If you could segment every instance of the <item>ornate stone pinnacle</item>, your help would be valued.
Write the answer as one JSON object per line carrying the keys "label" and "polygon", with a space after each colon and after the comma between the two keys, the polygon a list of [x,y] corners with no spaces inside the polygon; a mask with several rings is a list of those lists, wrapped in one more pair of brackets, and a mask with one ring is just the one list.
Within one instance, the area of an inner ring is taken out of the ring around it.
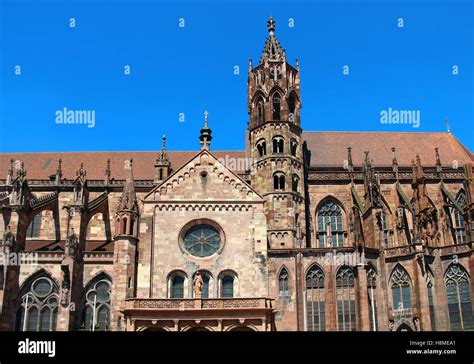
{"label": "ornate stone pinnacle", "polygon": [[267,22],[267,27],[270,34],[273,34],[275,30],[275,24],[276,24],[275,20],[271,17],[270,17]]}

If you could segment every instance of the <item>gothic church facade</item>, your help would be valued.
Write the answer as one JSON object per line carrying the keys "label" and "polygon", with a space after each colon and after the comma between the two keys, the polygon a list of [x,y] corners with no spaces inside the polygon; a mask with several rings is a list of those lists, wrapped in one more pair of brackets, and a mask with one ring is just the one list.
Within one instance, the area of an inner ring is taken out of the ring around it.
{"label": "gothic church facade", "polygon": [[0,281],[0,330],[39,331],[111,330],[116,331],[287,331],[328,331],[473,330],[474,204],[473,155],[451,133],[307,132],[301,128],[300,111],[302,107],[298,60],[291,66],[275,34],[275,21],[270,18],[264,50],[256,67],[249,63],[248,90],[248,122],[246,151],[215,151],[211,148],[212,132],[206,119],[201,131],[199,152],[167,152],[164,137],[161,152],[21,153],[0,155],[0,169],[6,177],[0,181],[1,242]]}

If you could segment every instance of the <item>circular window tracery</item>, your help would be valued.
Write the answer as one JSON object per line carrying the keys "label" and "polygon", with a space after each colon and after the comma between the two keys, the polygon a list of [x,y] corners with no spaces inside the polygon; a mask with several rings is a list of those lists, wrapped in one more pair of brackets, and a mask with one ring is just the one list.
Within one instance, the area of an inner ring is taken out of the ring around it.
{"label": "circular window tracery", "polygon": [[186,231],[183,239],[184,247],[188,253],[194,256],[204,258],[212,255],[220,249],[222,241],[221,240],[221,236],[218,230],[214,227],[208,224],[199,224],[193,226]]}

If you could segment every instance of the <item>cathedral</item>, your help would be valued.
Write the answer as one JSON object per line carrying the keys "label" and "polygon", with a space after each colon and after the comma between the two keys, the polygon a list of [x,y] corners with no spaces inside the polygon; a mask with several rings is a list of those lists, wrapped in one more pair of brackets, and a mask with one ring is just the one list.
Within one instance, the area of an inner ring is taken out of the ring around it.
{"label": "cathedral", "polygon": [[196,132],[196,151],[176,152],[167,150],[165,136],[158,152],[0,153],[0,245],[0,331],[401,331],[474,330],[473,306],[474,270],[474,199],[473,154],[449,132],[304,132],[300,120],[302,101],[298,60],[291,64],[275,33],[275,20],[267,20],[268,34],[259,62],[248,63],[248,115],[245,151],[213,151],[211,123],[206,113],[201,130]]}

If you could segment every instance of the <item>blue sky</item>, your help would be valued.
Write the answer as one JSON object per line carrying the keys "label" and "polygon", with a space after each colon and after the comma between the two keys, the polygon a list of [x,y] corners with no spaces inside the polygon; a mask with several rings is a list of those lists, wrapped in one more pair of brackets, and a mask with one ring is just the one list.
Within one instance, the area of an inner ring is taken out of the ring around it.
{"label": "blue sky", "polygon": [[[0,152],[160,150],[162,134],[168,135],[168,148],[174,150],[195,150],[199,148],[198,134],[203,122],[203,112],[207,109],[214,138],[212,148],[224,150],[244,149],[247,115],[247,74],[249,57],[257,65],[267,35],[266,22],[271,14],[276,21],[276,33],[292,65],[297,56],[300,63],[302,104],[302,126],[304,130],[371,131],[446,131],[444,117],[448,116],[451,130],[470,150],[474,151],[473,36],[474,19],[472,1],[340,1],[241,1],[170,2],[154,1],[50,1],[0,0]],[[400,110],[419,110],[421,117],[420,127],[380,124],[380,112],[389,108]],[[95,110],[95,126],[55,124],[55,112],[65,107],[71,110]],[[130,65],[131,75],[124,75],[124,65]],[[343,75],[343,65],[349,65],[349,75]],[[179,28],[179,19],[184,17],[185,27]],[[403,29],[397,26],[398,18],[403,18]],[[453,75],[453,65],[458,66],[459,74]],[[75,19],[75,28],[70,27],[70,17]],[[235,66],[240,67],[240,74],[234,75]],[[20,75],[15,74],[18,64],[22,69]],[[289,27],[289,18],[294,19],[294,27]],[[179,120],[180,113],[184,113],[185,122]]]}

